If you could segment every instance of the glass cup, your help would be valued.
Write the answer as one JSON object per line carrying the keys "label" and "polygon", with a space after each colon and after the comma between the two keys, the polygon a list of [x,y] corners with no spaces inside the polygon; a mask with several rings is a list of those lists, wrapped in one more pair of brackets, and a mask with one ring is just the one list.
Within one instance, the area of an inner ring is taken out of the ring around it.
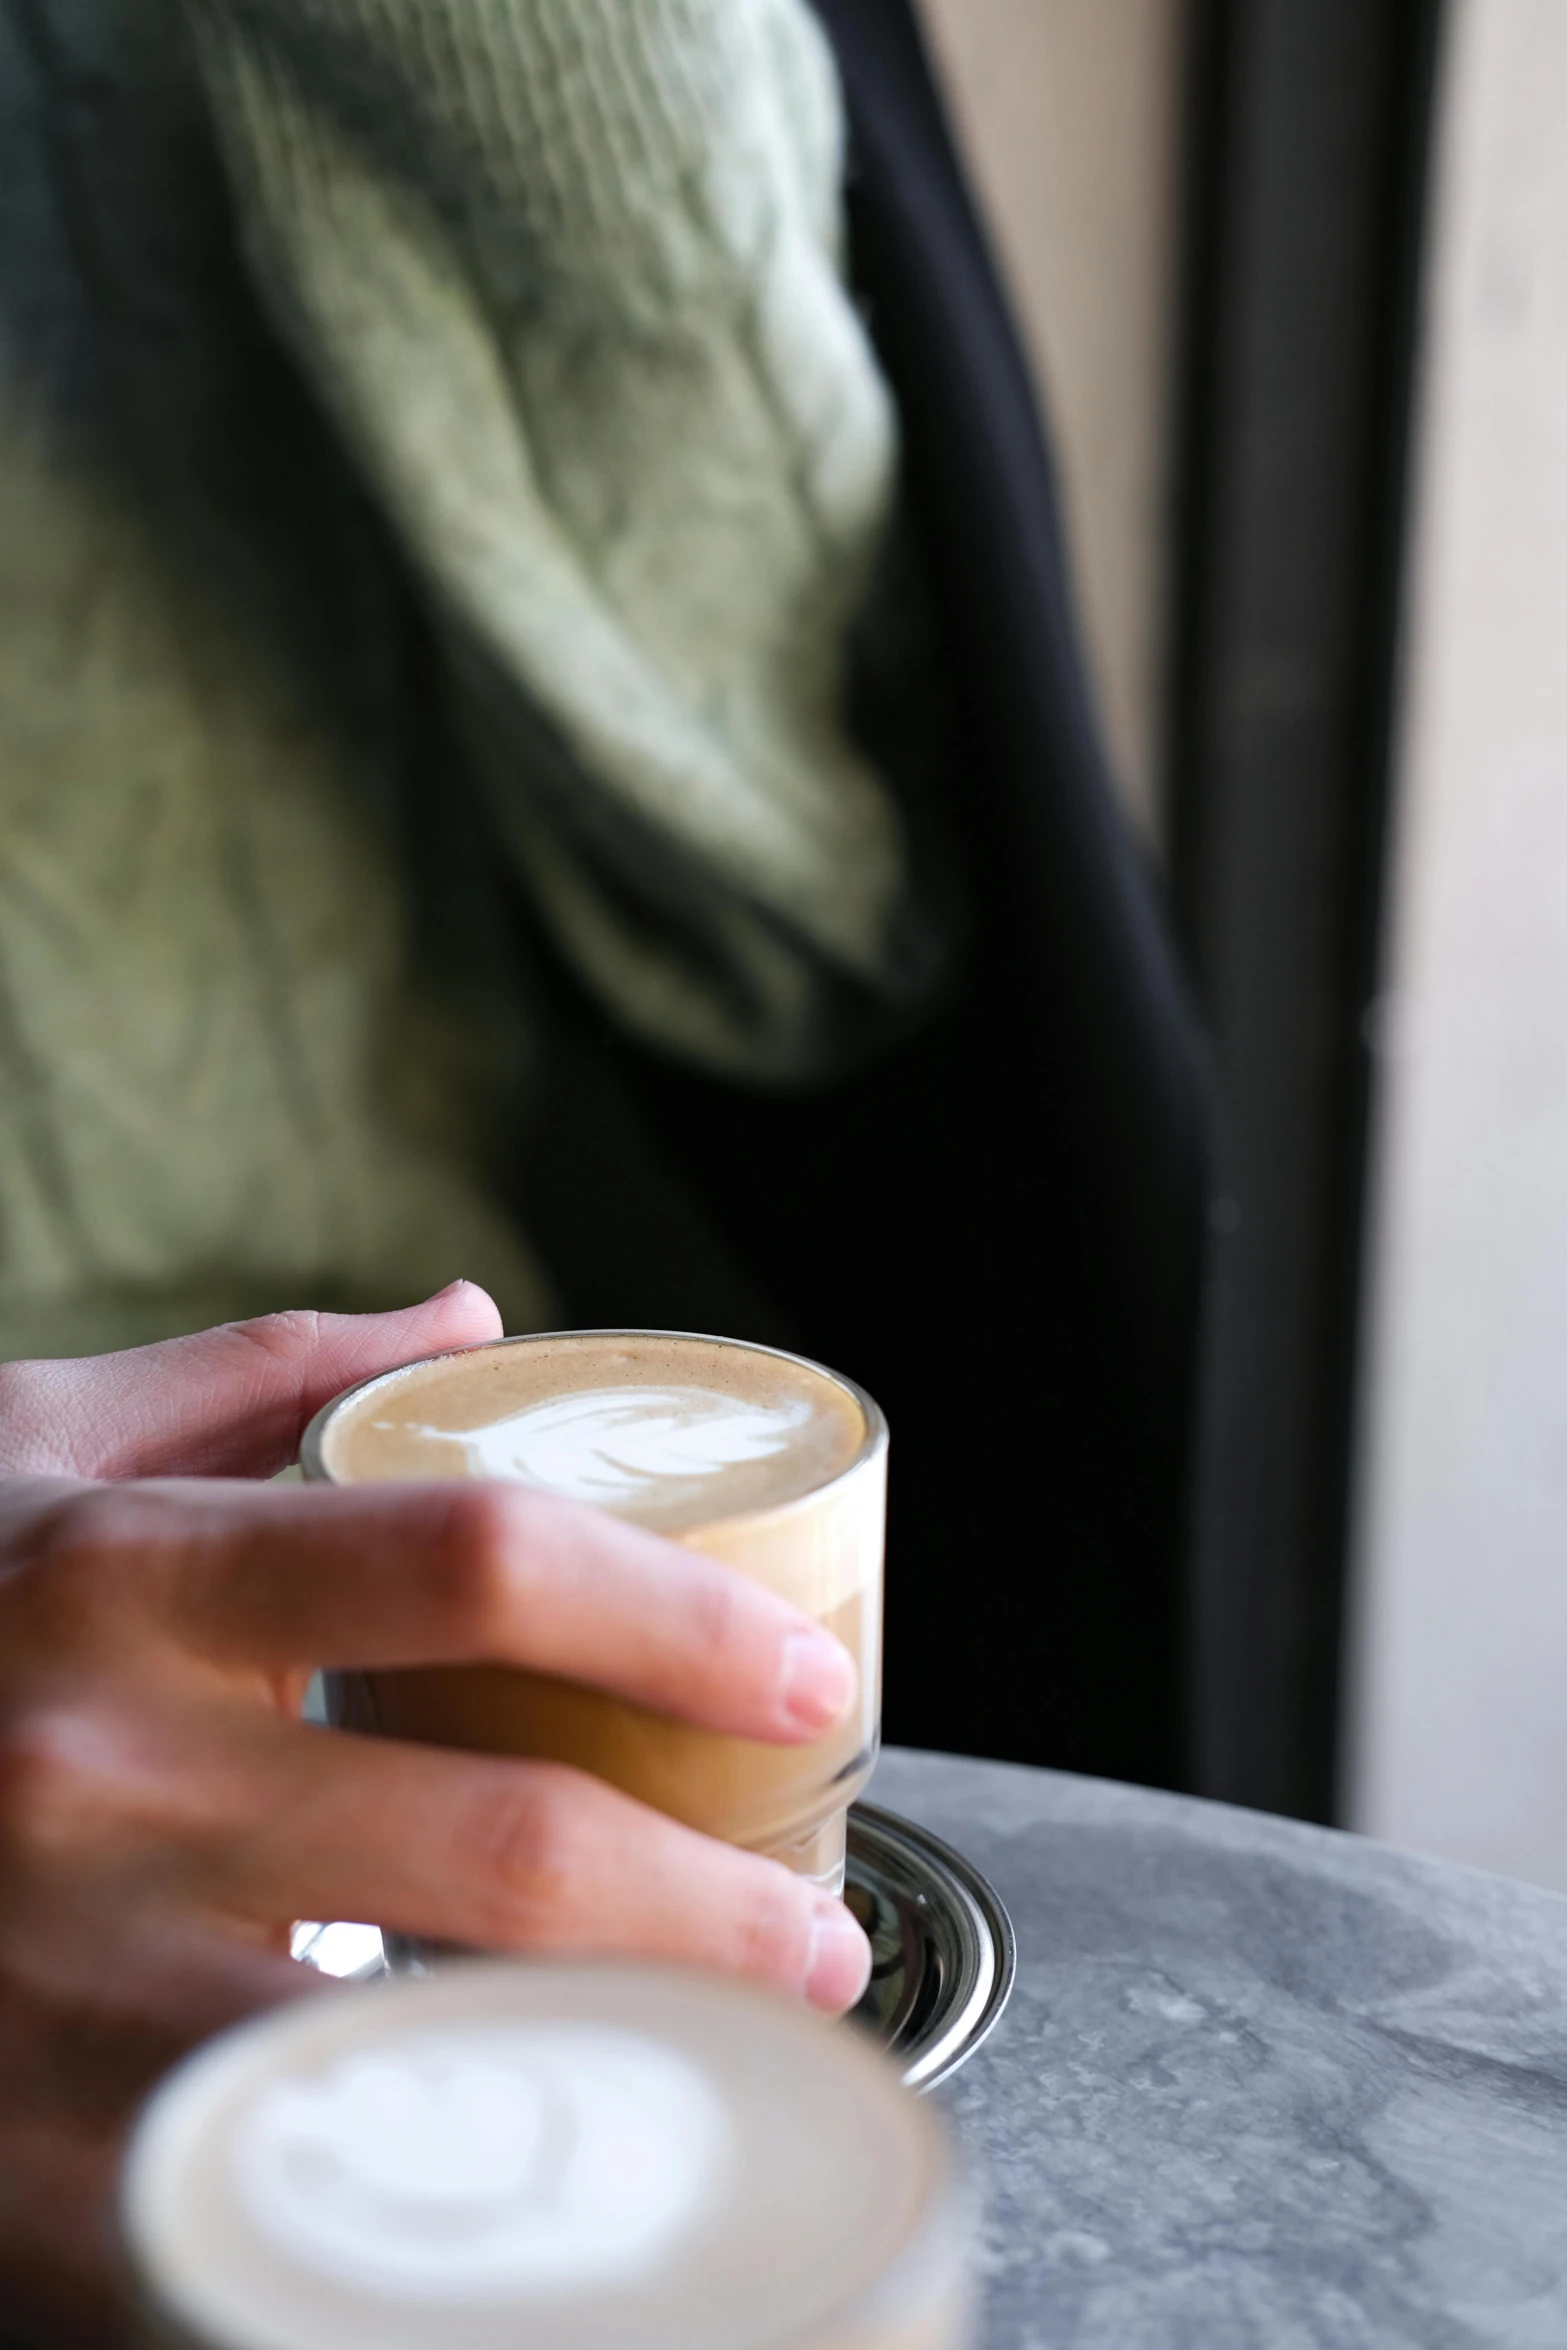
{"label": "glass cup", "polygon": [[[605,1331],[509,1339],[408,1365],[344,1392],[313,1420],[301,1453],[305,1477],[338,1484],[411,1477],[510,1477],[595,1499],[783,1595],[838,1636],[857,1661],[859,1690],[848,1716],[820,1739],[790,1748],[719,1734],[586,1686],[513,1667],[479,1664],[329,1676],[329,1709],[345,1726],[465,1750],[554,1760],[579,1767],[700,1831],[771,1857],[833,1893],[843,1890],[847,1812],[875,1763],[879,1731],[887,1429],[877,1405],[850,1380],[782,1351],[682,1333]],[[659,1445],[679,1422],[672,1473],[659,1466]]]}

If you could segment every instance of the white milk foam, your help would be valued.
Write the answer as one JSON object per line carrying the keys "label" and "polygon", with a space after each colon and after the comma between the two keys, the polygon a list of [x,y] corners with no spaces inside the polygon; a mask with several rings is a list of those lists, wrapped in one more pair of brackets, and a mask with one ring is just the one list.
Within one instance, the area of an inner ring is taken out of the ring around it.
{"label": "white milk foam", "polygon": [[474,1430],[460,1431],[410,1423],[371,1422],[376,1428],[462,1445],[470,1476],[522,1482],[610,1510],[629,1508],[657,1491],[670,1504],[699,1503],[704,1482],[732,1468],[779,1456],[814,1415],[814,1405],[804,1396],[765,1403],[694,1386],[625,1386],[552,1396]]}
{"label": "white milk foam", "polygon": [[650,2038],[608,2025],[564,2023],[447,2025],[342,2055],[313,2079],[280,2080],[263,2089],[236,2132],[230,2151],[231,2179],[238,2203],[279,2255],[326,2278],[393,2301],[457,2305],[516,2291],[549,2293],[635,2282],[656,2272],[695,2221],[711,2218],[724,2200],[723,2167],[731,2136],[723,2101],[696,2064]]}

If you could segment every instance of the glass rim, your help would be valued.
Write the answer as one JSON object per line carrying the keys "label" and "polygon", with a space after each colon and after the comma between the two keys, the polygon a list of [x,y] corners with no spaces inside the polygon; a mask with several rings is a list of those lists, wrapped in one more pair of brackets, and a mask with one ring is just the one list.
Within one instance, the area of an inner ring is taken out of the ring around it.
{"label": "glass rim", "polygon": [[[586,1339],[656,1340],[733,1349],[739,1353],[770,1358],[816,1374],[853,1398],[864,1420],[864,1436],[853,1457],[829,1477],[784,1501],[731,1512],[713,1525],[774,1516],[819,1499],[886,1451],[890,1437],[886,1417],[868,1390],[848,1376],[804,1354],[758,1342],[710,1333],[628,1326],[609,1326],[511,1334],[461,1347],[444,1349],[367,1376],[333,1396],[311,1417],[300,1442],[299,1463],[304,1479],[345,1490],[360,1480],[340,1480],[331,1474],[324,1457],[324,1442],[337,1413],[374,1388],[431,1365],[504,1348]],[[450,1479],[435,1482],[495,1481]]]}

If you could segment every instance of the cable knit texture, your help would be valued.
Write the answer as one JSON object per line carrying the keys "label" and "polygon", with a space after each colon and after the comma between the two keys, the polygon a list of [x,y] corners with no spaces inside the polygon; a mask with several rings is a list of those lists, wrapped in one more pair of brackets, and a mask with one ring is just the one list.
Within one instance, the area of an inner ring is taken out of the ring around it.
{"label": "cable knit texture", "polygon": [[518,1327],[548,1311],[537,1272],[498,1200],[531,1067],[526,1008],[506,959],[490,832],[570,960],[619,1021],[672,1053],[752,1081],[788,1081],[834,1065],[928,985],[932,948],[910,908],[902,825],[841,725],[842,664],[894,495],[895,423],[841,275],[841,118],[830,58],[801,0],[188,0],[0,0],[0,1246],[0,1353],[105,1344],[300,1295],[377,1305],[459,1272],[491,1282]]}

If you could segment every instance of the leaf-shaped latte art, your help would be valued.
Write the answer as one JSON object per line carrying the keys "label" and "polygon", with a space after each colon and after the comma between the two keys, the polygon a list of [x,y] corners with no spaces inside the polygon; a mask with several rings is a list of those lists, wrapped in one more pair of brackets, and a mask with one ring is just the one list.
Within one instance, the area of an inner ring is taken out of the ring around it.
{"label": "leaf-shaped latte art", "polygon": [[765,1404],[695,1387],[627,1386],[553,1397],[474,1430],[417,1427],[410,1432],[465,1447],[470,1473],[477,1477],[524,1482],[609,1509],[633,1504],[657,1487],[692,1486],[738,1467],[776,1457],[813,1415],[812,1403],[801,1397]]}

